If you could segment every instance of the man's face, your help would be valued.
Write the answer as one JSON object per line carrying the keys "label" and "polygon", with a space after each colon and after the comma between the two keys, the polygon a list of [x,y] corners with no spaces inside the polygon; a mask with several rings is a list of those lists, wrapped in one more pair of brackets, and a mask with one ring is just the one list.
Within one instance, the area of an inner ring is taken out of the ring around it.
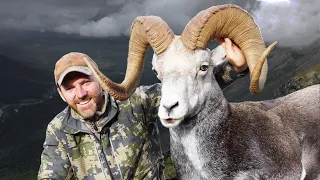
{"label": "man's face", "polygon": [[72,72],[67,74],[58,90],[61,97],[72,109],[86,119],[89,118],[89,119],[102,107],[103,99],[102,93],[102,89],[96,80],[91,76],[76,72]]}

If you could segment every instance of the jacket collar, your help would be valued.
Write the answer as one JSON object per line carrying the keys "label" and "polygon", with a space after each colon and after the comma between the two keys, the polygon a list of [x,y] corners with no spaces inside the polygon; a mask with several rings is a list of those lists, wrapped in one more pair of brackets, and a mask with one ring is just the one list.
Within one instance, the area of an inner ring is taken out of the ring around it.
{"label": "jacket collar", "polygon": [[[87,121],[78,114],[68,106],[62,113],[64,113],[64,118],[62,122],[61,130],[69,134],[75,134],[80,132],[89,133],[91,132],[88,128],[84,123],[92,123]],[[101,111],[97,112],[100,117],[96,122],[94,122],[98,129],[98,132],[100,132],[102,128],[110,122],[112,118],[116,115],[118,111],[118,107],[116,102],[114,98],[110,96],[107,92],[104,92],[105,100],[105,102],[103,106]]]}

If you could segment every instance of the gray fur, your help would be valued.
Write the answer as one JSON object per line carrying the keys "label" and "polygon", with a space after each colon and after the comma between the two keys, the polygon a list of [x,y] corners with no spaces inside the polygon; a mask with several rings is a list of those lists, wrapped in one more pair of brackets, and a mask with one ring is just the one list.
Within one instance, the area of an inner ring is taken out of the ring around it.
{"label": "gray fur", "polygon": [[[223,54],[215,51],[196,50],[193,54],[184,49],[177,37],[162,56],[154,56],[153,65],[158,73],[157,77],[162,81],[162,96],[158,114],[163,125],[170,128],[171,148],[171,154],[176,166],[177,172],[181,179],[204,180],[258,180],[299,180],[304,178],[308,180],[319,179],[320,175],[320,85],[315,85],[277,99],[255,102],[229,103],[225,98],[214,76],[215,66]],[[204,64],[209,64],[207,71],[200,71],[198,67]]]}
{"label": "gray fur", "polygon": [[[268,179],[299,180],[302,173],[302,165],[305,169],[307,174],[305,179],[316,179],[320,174],[320,111],[319,96],[320,85],[315,85],[278,99],[258,102],[228,103],[225,99],[221,97],[222,102],[214,107],[209,100],[200,113],[195,117],[186,119],[176,127],[170,128],[171,138],[171,153],[178,172],[182,179]],[[196,165],[192,159],[196,153],[203,166]],[[185,150],[192,148],[195,153],[188,155]],[[182,143],[184,138],[188,138],[190,144]],[[216,97],[211,97],[215,102],[219,101]],[[198,142],[195,144],[191,142]]]}

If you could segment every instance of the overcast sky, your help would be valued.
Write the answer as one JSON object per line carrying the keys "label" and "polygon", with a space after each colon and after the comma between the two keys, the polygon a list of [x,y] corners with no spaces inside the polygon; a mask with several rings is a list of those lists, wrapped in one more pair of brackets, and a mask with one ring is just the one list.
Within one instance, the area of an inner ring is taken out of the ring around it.
{"label": "overcast sky", "polygon": [[320,1],[316,0],[245,0],[162,0],[155,1],[153,0],[50,0],[1,0],[0,5],[0,28],[24,30],[49,31],[53,31],[62,33],[77,34],[82,36],[101,37],[109,37],[129,34],[131,24],[137,16],[146,15],[156,15],[162,17],[174,31],[176,34],[180,34],[190,19],[200,11],[209,7],[219,4],[234,3],[251,12],[254,16],[256,21],[260,27],[264,38],[267,42],[279,41],[281,46],[294,46],[307,45],[316,39],[320,39],[320,15],[319,11]]}

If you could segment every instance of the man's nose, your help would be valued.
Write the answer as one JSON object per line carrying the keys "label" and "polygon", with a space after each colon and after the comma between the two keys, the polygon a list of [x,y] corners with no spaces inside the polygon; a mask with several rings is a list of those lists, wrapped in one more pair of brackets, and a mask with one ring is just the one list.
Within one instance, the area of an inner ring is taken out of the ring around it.
{"label": "man's nose", "polygon": [[86,96],[87,94],[87,92],[81,87],[77,87],[79,88],[75,88],[77,89],[76,92],[77,98],[81,99],[82,98]]}

